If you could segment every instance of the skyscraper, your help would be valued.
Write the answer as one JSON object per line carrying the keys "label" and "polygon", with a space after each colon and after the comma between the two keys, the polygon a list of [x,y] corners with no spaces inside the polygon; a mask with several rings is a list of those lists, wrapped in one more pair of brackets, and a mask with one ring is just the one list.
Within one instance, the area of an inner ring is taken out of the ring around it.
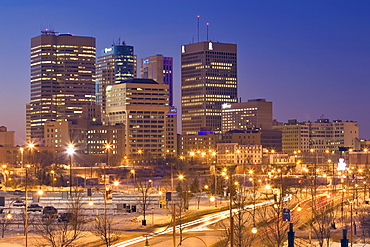
{"label": "skyscraper", "polygon": [[31,39],[31,101],[29,107],[27,107],[27,119],[29,119],[27,129],[30,133],[26,135],[35,141],[43,141],[44,135],[44,122],[52,120],[63,119],[72,120],[76,119],[81,115],[83,106],[89,104],[95,103],[95,82],[94,78],[95,70],[95,38],[89,37],[76,36],[69,34],[60,34],[53,31],[45,30],[41,35]]}
{"label": "skyscraper", "polygon": [[221,120],[222,104],[229,103],[237,103],[237,48],[236,44],[232,44],[211,42],[200,42],[181,46],[181,68],[182,90],[182,135],[192,134],[196,134],[201,128],[210,131],[221,132]]}
{"label": "skyscraper", "polygon": [[169,85],[170,106],[173,106],[173,57],[165,57],[162,55],[156,55],[141,59],[141,63],[140,76],[142,78],[149,79],[153,79],[160,84],[164,84]]}
{"label": "skyscraper", "polygon": [[107,113],[110,124],[124,124],[126,136],[125,138],[126,144],[125,143],[126,150],[125,155],[137,160],[149,159],[155,157],[165,157],[167,154],[167,149],[169,154],[177,153],[176,140],[176,109],[169,107],[169,98],[168,85],[160,84],[151,79],[136,79],[125,80],[124,82],[112,85],[107,87]]}
{"label": "skyscraper", "polygon": [[104,48],[101,52],[101,56],[97,60],[96,76],[97,86],[97,103],[101,105],[103,122],[106,123],[107,119],[106,112],[106,87],[113,84],[120,83],[125,80],[130,79],[137,77],[137,62],[136,55],[134,55],[134,47],[126,44],[124,41],[122,44],[114,45],[108,48]]}

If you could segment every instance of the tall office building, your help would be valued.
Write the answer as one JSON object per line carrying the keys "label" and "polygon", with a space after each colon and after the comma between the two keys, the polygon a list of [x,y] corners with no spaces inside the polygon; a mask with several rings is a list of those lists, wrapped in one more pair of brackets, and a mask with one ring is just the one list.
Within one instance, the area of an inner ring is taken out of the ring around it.
{"label": "tall office building", "polygon": [[97,90],[97,102],[100,106],[101,104],[102,112],[103,123],[107,123],[106,108],[106,87],[113,84],[120,83],[125,80],[135,78],[137,77],[137,59],[135,54],[134,56],[134,47],[126,44],[124,41],[122,44],[114,45],[108,48],[104,48],[101,52],[101,56],[98,57],[97,62],[96,72]]}
{"label": "tall office building", "polygon": [[222,105],[226,103],[237,103],[237,45],[233,44],[210,42],[200,42],[181,46],[181,68],[182,90],[182,135],[192,134],[196,134],[201,128],[205,130],[214,131],[217,133],[221,132],[221,123]]}
{"label": "tall office building", "polygon": [[81,115],[83,106],[95,102],[95,56],[96,52],[95,45],[95,38],[89,37],[76,36],[69,34],[60,34],[49,30],[43,31],[41,35],[31,39],[31,101],[27,111],[28,124],[27,128],[30,132],[30,138],[34,141],[43,141],[44,135],[44,125],[45,121],[63,119],[72,120],[76,119]]}
{"label": "tall office building", "polygon": [[158,157],[165,157],[168,151],[171,155],[177,152],[176,143],[176,109],[169,107],[169,96],[168,85],[160,84],[151,79],[136,79],[138,78],[125,81],[121,83],[112,85],[107,87],[107,113],[110,124],[125,124],[125,134],[126,132],[125,143],[126,150],[125,154],[135,160],[148,160]]}
{"label": "tall office building", "polygon": [[140,77],[146,79],[153,79],[160,84],[164,84],[169,85],[170,106],[173,106],[173,57],[165,57],[162,55],[156,55],[141,59]]}

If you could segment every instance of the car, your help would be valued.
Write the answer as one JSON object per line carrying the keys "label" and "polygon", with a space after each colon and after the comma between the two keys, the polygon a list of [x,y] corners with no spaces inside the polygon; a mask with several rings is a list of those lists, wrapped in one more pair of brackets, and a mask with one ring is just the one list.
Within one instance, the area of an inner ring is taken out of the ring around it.
{"label": "car", "polygon": [[43,214],[57,214],[58,212],[56,208],[52,206],[45,206],[43,210]]}
{"label": "car", "polygon": [[70,222],[68,221],[72,220],[73,216],[73,213],[72,213],[66,212],[68,213],[61,213],[58,218],[58,222]]}
{"label": "car", "polygon": [[9,191],[9,193],[13,195],[17,195],[20,196],[25,194],[25,192],[20,190],[15,190],[13,191]]}
{"label": "car", "polygon": [[43,220],[48,220],[57,219],[58,217],[58,211],[55,207],[51,206],[45,206],[42,211],[43,214],[42,217]]}
{"label": "car", "polygon": [[42,212],[43,208],[43,207],[37,204],[32,204],[27,207],[27,211],[34,212]]}
{"label": "car", "polygon": [[18,207],[24,207],[25,206],[25,202],[21,200],[17,200],[13,202],[13,206]]}

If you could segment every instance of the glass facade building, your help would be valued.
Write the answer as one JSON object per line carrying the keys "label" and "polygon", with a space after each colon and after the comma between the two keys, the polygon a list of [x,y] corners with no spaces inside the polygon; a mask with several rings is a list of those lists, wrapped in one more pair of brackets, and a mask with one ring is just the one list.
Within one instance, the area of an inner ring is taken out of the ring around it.
{"label": "glass facade building", "polygon": [[114,45],[110,47],[104,48],[101,52],[101,56],[98,57],[97,62],[96,72],[97,90],[97,102],[102,108],[102,113],[103,121],[105,124],[107,120],[106,111],[106,87],[113,84],[120,83],[125,80],[135,78],[137,77],[137,62],[136,55],[134,55],[134,46],[125,45],[124,41],[122,45]]}

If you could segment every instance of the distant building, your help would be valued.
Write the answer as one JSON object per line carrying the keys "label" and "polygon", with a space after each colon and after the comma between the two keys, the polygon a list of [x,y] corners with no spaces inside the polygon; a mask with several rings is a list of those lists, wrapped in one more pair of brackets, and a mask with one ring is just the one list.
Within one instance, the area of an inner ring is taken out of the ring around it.
{"label": "distant building", "polygon": [[179,156],[178,155],[178,145],[177,124],[177,110],[175,107],[171,107],[170,111],[166,114],[166,156],[175,157]]}
{"label": "distant building", "polygon": [[107,86],[115,84],[120,83],[125,80],[131,79],[137,77],[137,57],[134,53],[134,47],[126,44],[124,41],[122,44],[115,45],[102,49],[101,54],[97,59],[96,72],[97,96],[97,104],[101,105],[103,119],[103,123],[106,123],[107,119],[106,112],[106,90]]}
{"label": "distant building", "polygon": [[[215,152],[218,139],[220,136],[211,131],[201,130],[195,135],[186,135],[182,136],[181,148],[182,154],[183,155],[187,156],[191,153],[199,154],[203,152],[209,153],[210,149],[212,151],[210,152]],[[196,158],[198,157],[194,157],[192,158]]]}
{"label": "distant building", "polygon": [[182,111],[182,133],[184,136],[190,134],[196,134],[202,129],[219,133],[221,132],[221,121],[222,105],[226,103],[237,103],[237,45],[224,43],[212,42],[200,42],[181,46],[181,69]]}
{"label": "distant building", "polygon": [[85,159],[81,159],[81,162],[85,162],[88,164],[101,163],[105,163],[107,159],[105,145],[110,143],[111,147],[109,153],[112,154],[108,165],[121,165],[125,150],[125,145],[124,141],[125,137],[125,129],[124,125],[102,125],[100,118],[100,106],[96,105],[84,107],[84,111],[81,117],[77,121],[73,123],[70,121],[47,121],[44,126],[45,128],[45,147],[51,147],[60,148],[65,150],[70,143],[74,144],[76,151],[80,156],[84,155]]}
{"label": "distant building", "polygon": [[173,57],[165,57],[162,55],[156,55],[141,59],[140,77],[144,79],[152,79],[160,84],[164,84],[169,85],[170,106],[173,106]]}
{"label": "distant building", "polygon": [[14,147],[14,139],[15,131],[8,131],[6,126],[0,126],[0,146],[5,147]]}
{"label": "distant building", "polygon": [[31,39],[31,101],[27,109],[27,124],[31,125],[27,127],[28,135],[33,141],[43,145],[44,130],[44,126],[45,121],[65,119],[73,121],[79,117],[82,112],[82,106],[96,102],[95,101],[95,38],[89,37],[76,36],[69,34],[61,34],[51,31],[42,31],[41,35]]}
{"label": "distant building", "polygon": [[[177,153],[176,147],[173,143],[166,143],[171,140],[167,137],[175,137],[177,128],[174,118],[175,115],[171,115],[171,109],[169,105],[169,86],[164,84],[159,84],[151,79],[131,79],[118,84],[111,85],[107,87],[107,106],[106,110],[108,117],[109,124],[113,125],[117,124],[121,124],[125,125],[126,140],[125,147],[126,145],[125,155],[132,157],[139,160],[165,157],[167,154],[167,150],[171,150],[171,153]],[[172,109],[173,114],[175,113]]]}
{"label": "distant building", "polygon": [[252,130],[231,130],[222,134],[221,136],[221,140],[218,141],[218,143],[237,143],[240,145],[262,145],[263,148],[273,150],[280,152],[282,151],[282,136],[281,131],[277,130],[270,129],[266,130],[258,129]]}
{"label": "distant building", "polygon": [[243,173],[248,171],[246,170],[254,169],[258,167],[256,166],[262,164],[263,153],[263,149],[261,145],[240,145],[236,143],[217,143],[217,166],[226,166],[224,167],[230,166],[237,165],[237,173]]}
{"label": "distant building", "polygon": [[230,104],[226,103],[222,105],[222,132],[226,132],[230,130],[240,130],[257,129],[267,130],[272,129],[273,114],[272,111],[272,102],[268,102],[264,99],[252,99],[247,102],[235,103]]}
{"label": "distant building", "polygon": [[285,124],[281,126],[274,126],[274,128],[282,132],[282,148],[283,152],[290,154],[294,153],[294,151],[309,152],[311,148],[316,152],[325,152],[326,150],[333,151],[338,151],[340,147],[358,149],[360,148],[359,139],[359,125],[353,121],[348,121],[344,122],[340,120],[334,120],[331,122],[327,119],[319,119],[315,122],[299,122],[296,120],[290,120]]}

